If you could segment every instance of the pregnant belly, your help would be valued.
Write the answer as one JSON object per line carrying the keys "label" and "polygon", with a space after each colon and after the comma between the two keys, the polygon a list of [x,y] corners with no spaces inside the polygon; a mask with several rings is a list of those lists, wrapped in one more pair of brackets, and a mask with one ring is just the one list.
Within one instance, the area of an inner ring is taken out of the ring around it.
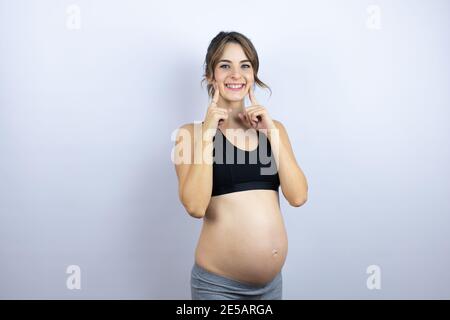
{"label": "pregnant belly", "polygon": [[282,216],[279,208],[278,193],[272,190],[251,190],[227,194],[212,198],[204,219],[202,230],[196,251],[196,262],[208,271],[246,283],[260,285],[270,282],[281,270],[286,258],[288,246],[286,233]]}

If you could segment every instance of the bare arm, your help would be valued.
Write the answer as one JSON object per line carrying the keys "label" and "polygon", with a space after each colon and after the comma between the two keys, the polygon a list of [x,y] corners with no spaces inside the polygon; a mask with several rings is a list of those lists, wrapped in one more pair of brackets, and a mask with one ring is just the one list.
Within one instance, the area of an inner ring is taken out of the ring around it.
{"label": "bare arm", "polygon": [[228,117],[228,111],[218,107],[217,103],[219,99],[219,89],[214,82],[215,94],[208,108],[203,124],[188,124],[181,127],[177,135],[174,160],[175,160],[176,170],[179,182],[179,198],[189,214],[196,218],[203,218],[210,201],[212,193],[213,138],[219,125],[220,127]]}
{"label": "bare arm", "polygon": [[[277,130],[276,131],[268,130],[268,138],[271,144],[275,159],[278,160],[277,164],[281,187],[283,194],[291,206],[299,207],[304,204],[307,200],[308,186],[306,178],[303,172],[297,163],[285,128],[279,121],[273,120]],[[275,132],[279,133],[277,138]]]}
{"label": "bare arm", "polygon": [[302,171],[298,165],[293,152],[287,133],[281,122],[271,119],[266,109],[258,103],[254,94],[252,86],[249,90],[249,98],[253,105],[246,109],[244,113],[239,115],[242,120],[250,127],[257,129],[263,129],[271,145],[272,155],[274,156],[277,169],[283,194],[291,206],[299,207],[307,201],[308,186],[306,178]]}
{"label": "bare arm", "polygon": [[202,135],[201,124],[195,124],[197,127],[194,131],[194,124],[187,124],[181,127],[177,137],[175,151],[176,170],[179,182],[179,198],[186,210],[192,217],[199,218],[203,218],[210,201],[212,190],[212,164],[213,160],[212,149],[212,138],[207,138],[203,139]]}

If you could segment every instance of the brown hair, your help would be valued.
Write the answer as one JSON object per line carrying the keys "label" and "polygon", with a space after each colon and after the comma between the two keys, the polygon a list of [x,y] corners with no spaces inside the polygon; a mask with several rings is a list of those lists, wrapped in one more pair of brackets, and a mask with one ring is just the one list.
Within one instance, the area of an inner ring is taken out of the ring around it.
{"label": "brown hair", "polygon": [[[272,93],[270,87],[260,80],[257,75],[259,67],[259,58],[256,50],[249,38],[238,32],[226,32],[222,31],[214,37],[208,47],[204,65],[205,71],[201,83],[206,82],[208,78],[212,79],[214,74],[214,70],[219,60],[223,53],[226,43],[235,43],[241,45],[242,48],[245,54],[250,61],[254,72],[254,81],[261,87],[267,88]],[[208,83],[207,90],[210,97],[214,97],[214,89],[213,85]]]}

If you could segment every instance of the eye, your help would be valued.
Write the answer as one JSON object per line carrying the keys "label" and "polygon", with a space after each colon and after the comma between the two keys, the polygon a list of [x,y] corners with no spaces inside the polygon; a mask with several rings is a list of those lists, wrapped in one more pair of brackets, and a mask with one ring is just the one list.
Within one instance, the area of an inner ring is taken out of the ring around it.
{"label": "eye", "polygon": [[[251,65],[249,64],[243,64],[242,67],[249,68],[251,68]],[[229,65],[225,64],[223,65],[221,65],[220,68],[229,67]]]}

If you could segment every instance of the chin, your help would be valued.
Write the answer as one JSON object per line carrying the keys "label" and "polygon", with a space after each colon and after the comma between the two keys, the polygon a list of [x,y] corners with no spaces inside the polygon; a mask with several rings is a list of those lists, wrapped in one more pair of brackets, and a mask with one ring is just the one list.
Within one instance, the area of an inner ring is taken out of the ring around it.
{"label": "chin", "polygon": [[245,97],[239,98],[233,97],[229,98],[231,97],[225,97],[225,100],[231,102],[239,102],[245,99],[243,98]]}
{"label": "chin", "polygon": [[225,93],[222,97],[230,101],[239,101],[245,98],[246,94],[249,94],[246,92],[247,93],[242,93],[238,95],[236,94],[230,94],[227,92],[225,92]]}

